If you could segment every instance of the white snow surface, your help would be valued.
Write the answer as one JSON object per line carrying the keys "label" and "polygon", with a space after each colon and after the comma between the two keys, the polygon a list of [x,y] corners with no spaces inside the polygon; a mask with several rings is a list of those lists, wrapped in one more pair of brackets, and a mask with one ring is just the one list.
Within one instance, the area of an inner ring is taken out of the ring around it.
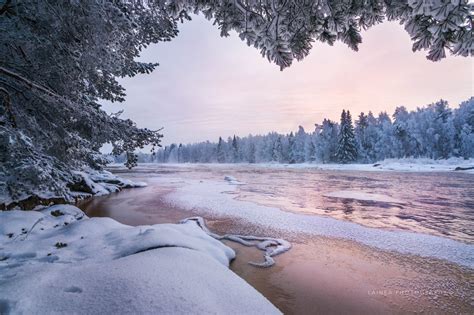
{"label": "white snow surface", "polygon": [[426,234],[395,230],[385,230],[365,227],[352,222],[342,221],[331,218],[287,212],[277,208],[260,205],[250,202],[235,199],[237,186],[231,185],[223,181],[207,181],[186,180],[183,186],[179,187],[173,192],[166,196],[167,201],[181,208],[206,213],[217,216],[235,217],[245,220],[250,223],[274,230],[279,230],[290,235],[299,233],[326,236],[353,240],[379,249],[442,259],[474,269],[474,245],[468,244],[450,239]]}
{"label": "white snow surface", "polygon": [[324,194],[323,196],[332,198],[349,199],[365,201],[369,201],[386,203],[405,204],[405,202],[401,200],[385,195],[381,194],[370,193],[358,191],[344,190],[340,190],[342,191],[337,191],[329,193]]}
{"label": "white snow surface", "polygon": [[[367,164],[354,163],[344,164],[301,163],[297,164],[271,163],[255,163],[255,164],[241,163],[228,164],[222,163],[212,163],[212,167],[217,168],[234,168],[251,166],[257,168],[264,168],[279,169],[283,168],[292,169],[311,169],[330,170],[353,171],[374,171],[379,172],[383,171],[408,172],[448,172],[455,171],[456,167],[460,167],[465,168],[474,167],[474,158],[466,159],[453,157],[448,159],[436,160],[424,158],[387,159],[375,163]],[[209,163],[199,163],[195,164],[189,163],[176,164],[170,163],[160,164],[161,167],[194,167],[197,165],[209,166]],[[469,170],[461,170],[457,172],[474,174],[474,169]],[[117,164],[111,164],[114,166],[122,166]],[[140,163],[145,165],[150,163]]]}
{"label": "white snow surface", "polygon": [[203,218],[199,217],[192,217],[190,218],[186,218],[180,222],[185,223],[188,221],[195,221],[201,228],[205,232],[209,235],[216,239],[221,240],[227,239],[238,243],[245,246],[254,246],[261,250],[265,252],[264,256],[265,260],[264,262],[248,262],[253,266],[265,268],[273,266],[276,263],[272,257],[278,255],[287,251],[291,249],[291,245],[287,240],[267,237],[247,236],[231,234],[220,235],[212,232],[208,229],[205,223]]}
{"label": "white snow surface", "polygon": [[[264,164],[261,166],[277,168],[279,167],[288,168],[314,168],[324,170],[362,171],[386,171],[409,172],[440,172],[455,171],[455,167],[464,167],[462,168],[474,167],[474,159],[451,158],[442,160],[436,160],[425,158],[406,158],[404,159],[385,159],[385,160],[370,164],[359,164],[355,163],[347,164],[327,164],[313,163],[291,164]],[[462,170],[461,172],[465,172],[474,174],[474,170]]]}
{"label": "white snow surface", "polygon": [[148,184],[141,182],[134,182],[130,180],[118,177],[114,175],[110,172],[105,170],[99,172],[90,170],[88,171],[75,171],[74,173],[81,176],[86,184],[92,192],[92,194],[97,196],[106,195],[113,192],[117,192],[121,190],[121,188],[133,188],[144,187]]}
{"label": "white snow surface", "polygon": [[163,224],[133,227],[121,224],[109,218],[89,218],[77,207],[66,205],[58,205],[39,211],[0,211],[0,314],[49,314],[53,313],[82,314],[114,313],[119,314],[149,314],[153,313],[170,314],[277,314],[281,312],[252,287],[228,269],[229,263],[236,255],[233,250],[208,235],[193,221],[180,224]]}

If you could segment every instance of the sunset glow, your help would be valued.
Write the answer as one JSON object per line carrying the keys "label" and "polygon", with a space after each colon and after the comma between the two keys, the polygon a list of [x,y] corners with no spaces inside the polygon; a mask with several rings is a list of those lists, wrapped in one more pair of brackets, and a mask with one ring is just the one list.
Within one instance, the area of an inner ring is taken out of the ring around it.
{"label": "sunset glow", "polygon": [[112,112],[124,109],[123,117],[131,118],[143,127],[154,128],[164,127],[164,144],[176,142],[216,141],[219,136],[258,134],[273,131],[285,133],[296,130],[299,124],[310,130],[324,118],[337,120],[343,107],[354,113],[387,111],[390,115],[397,106],[403,105],[410,109],[426,105],[441,99],[448,100],[452,108],[473,95],[473,66],[471,58],[449,57],[437,63],[426,60],[424,52],[412,53],[410,37],[398,23],[385,22],[363,33],[363,41],[357,53],[339,42],[333,47],[317,42],[306,59],[281,72],[276,65],[266,62],[253,47],[247,47],[233,32],[229,38],[221,38],[218,29],[202,17],[194,16],[192,21],[181,24],[179,36],[171,42],[163,43],[150,47],[143,53],[142,60],[159,62],[160,66],[150,75],[144,75],[121,80],[127,91],[126,102],[121,104],[105,104],[105,109]]}

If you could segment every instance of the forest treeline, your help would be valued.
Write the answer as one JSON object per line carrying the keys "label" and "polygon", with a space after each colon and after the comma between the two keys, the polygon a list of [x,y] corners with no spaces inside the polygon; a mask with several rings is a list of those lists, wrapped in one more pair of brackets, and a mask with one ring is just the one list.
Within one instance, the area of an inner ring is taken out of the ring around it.
{"label": "forest treeline", "polygon": [[[191,144],[172,144],[161,149],[154,155],[142,153],[138,155],[138,162],[176,163],[263,163],[267,162],[292,163],[314,162],[319,163],[370,163],[388,158],[419,157],[437,159],[444,159],[452,157],[474,157],[474,98],[470,98],[455,109],[451,109],[446,101],[442,100],[410,112],[403,106],[397,108],[391,117],[384,111],[376,116],[371,112],[361,113],[354,119],[349,111],[343,110],[339,123],[325,118],[320,124],[315,124],[315,129],[307,133],[301,125],[296,132],[281,134],[274,132],[263,135],[240,137],[235,136],[224,139],[220,137],[216,143],[208,141]],[[126,157],[120,156],[114,161],[121,162]]]}

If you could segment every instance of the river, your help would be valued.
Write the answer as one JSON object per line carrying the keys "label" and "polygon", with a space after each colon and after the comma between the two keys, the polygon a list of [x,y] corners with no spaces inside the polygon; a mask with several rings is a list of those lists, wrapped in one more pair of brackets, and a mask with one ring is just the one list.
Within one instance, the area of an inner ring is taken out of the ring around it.
{"label": "river", "polygon": [[[293,243],[293,249],[276,258],[276,265],[266,270],[247,265],[247,261],[261,259],[261,252],[232,243],[226,243],[237,251],[237,259],[230,265],[233,270],[256,288],[281,310],[289,314],[336,313],[408,313],[441,311],[455,313],[473,313],[474,307],[472,256],[474,245],[474,175],[454,172],[431,172],[427,173],[335,171],[310,168],[277,168],[254,165],[142,165],[130,171],[120,167],[111,168],[112,172],[135,181],[144,181],[149,185],[145,188],[126,190],[106,196],[90,198],[77,204],[90,216],[107,216],[129,225],[175,223],[184,218],[195,215],[204,216],[213,232],[247,234],[284,237]],[[309,221],[322,219],[313,224],[307,229]],[[459,260],[452,258],[460,253]]]}

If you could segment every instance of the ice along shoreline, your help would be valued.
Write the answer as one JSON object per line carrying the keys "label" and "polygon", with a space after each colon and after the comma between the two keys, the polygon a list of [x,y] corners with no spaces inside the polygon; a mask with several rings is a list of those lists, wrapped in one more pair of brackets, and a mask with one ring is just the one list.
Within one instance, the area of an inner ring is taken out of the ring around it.
{"label": "ice along shoreline", "polygon": [[238,186],[224,181],[202,180],[184,180],[183,185],[164,197],[170,204],[184,209],[207,213],[212,215],[238,218],[269,229],[276,230],[291,234],[298,233],[310,235],[324,236],[351,240],[382,250],[393,251],[403,254],[409,254],[446,260],[474,270],[474,245],[442,237],[426,234],[397,230],[384,230],[367,227],[352,222],[342,221],[332,218],[288,212],[277,208],[260,205],[252,202],[235,199]]}

